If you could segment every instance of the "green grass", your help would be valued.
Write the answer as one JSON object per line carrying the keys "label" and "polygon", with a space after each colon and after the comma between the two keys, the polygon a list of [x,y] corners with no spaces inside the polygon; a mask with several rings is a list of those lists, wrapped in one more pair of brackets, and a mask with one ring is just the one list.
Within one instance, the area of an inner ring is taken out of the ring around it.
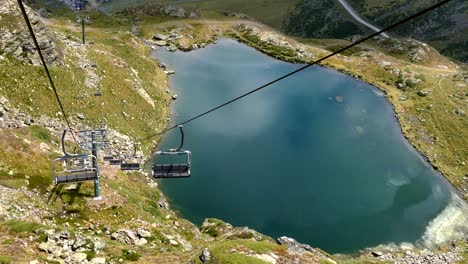
{"label": "green grass", "polygon": [[[231,253],[232,248],[238,251],[252,251],[256,254],[263,254],[271,252],[278,254],[280,254],[285,251],[284,247],[276,244],[262,241],[259,242],[250,240],[236,239],[238,240],[231,240],[225,241],[215,245],[209,249],[212,255],[213,263],[247,263],[264,264],[265,262],[256,258],[247,256],[243,254],[239,253]],[[197,261],[198,264],[199,262],[198,258],[193,261]]]}
{"label": "green grass", "polygon": [[8,227],[9,231],[13,233],[31,233],[40,228],[43,227],[42,225],[37,223],[27,222],[16,220],[10,220],[8,221],[0,224],[0,226],[4,226]]}
{"label": "green grass", "polygon": [[138,261],[142,256],[142,255],[132,250],[124,250],[126,249],[122,250],[122,254],[121,256],[124,260],[133,261]]}
{"label": "green grass", "polygon": [[9,256],[1,255],[0,256],[0,264],[8,264],[12,263],[13,258]]}
{"label": "green grass", "polygon": [[[286,16],[293,8],[298,0],[287,0],[289,1],[281,0],[225,0],[221,1],[213,0],[202,0],[204,1],[185,2],[175,3],[175,4],[186,8],[204,11],[215,11],[226,10],[232,12],[243,13],[265,24],[278,29],[282,27],[283,20]],[[166,1],[170,3],[173,1]]]}
{"label": "green grass", "polygon": [[38,125],[33,125],[29,127],[30,131],[34,138],[38,139],[40,141],[50,143],[52,138],[52,137],[49,131],[45,128]]}
{"label": "green grass", "polygon": [[14,243],[14,239],[13,238],[9,238],[3,241],[2,242],[1,244],[4,245],[10,245]]}

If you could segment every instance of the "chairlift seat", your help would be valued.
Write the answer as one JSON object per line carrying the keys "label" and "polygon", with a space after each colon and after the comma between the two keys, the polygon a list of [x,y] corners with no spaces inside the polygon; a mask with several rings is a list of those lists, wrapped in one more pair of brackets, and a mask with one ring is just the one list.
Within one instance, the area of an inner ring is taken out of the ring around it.
{"label": "chairlift seat", "polygon": [[138,163],[121,163],[121,170],[128,171],[133,171],[140,170],[140,164]]}
{"label": "chairlift seat", "polygon": [[[153,177],[157,179],[160,178],[186,178],[191,176],[191,151],[182,149],[184,141],[184,133],[182,127],[184,126],[180,125],[178,127],[180,130],[181,136],[181,140],[180,144],[178,148],[155,152],[155,156],[154,161],[151,172]],[[164,156],[169,157],[173,157],[179,160],[175,162],[160,161],[165,159]],[[181,161],[180,158],[186,159],[185,161]]]}
{"label": "chairlift seat", "polygon": [[108,159],[109,165],[121,165],[122,161],[119,159],[110,159],[109,161]]}
{"label": "chairlift seat", "polygon": [[96,180],[98,176],[97,172],[93,170],[83,172],[74,174],[66,175],[59,175],[54,178],[54,182],[57,184],[64,184],[69,183],[80,182]]}
{"label": "chairlift seat", "polygon": [[152,174],[154,178],[183,178],[190,177],[190,165],[188,164],[162,164],[160,165],[153,165],[152,170]]}

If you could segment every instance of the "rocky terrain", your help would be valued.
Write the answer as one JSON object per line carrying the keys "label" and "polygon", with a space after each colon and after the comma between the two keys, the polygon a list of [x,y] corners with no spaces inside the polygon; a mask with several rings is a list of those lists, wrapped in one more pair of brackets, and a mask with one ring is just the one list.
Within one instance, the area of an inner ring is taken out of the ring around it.
{"label": "rocky terrain", "polygon": [[[143,172],[124,173],[100,160],[102,201],[94,201],[91,183],[77,184],[53,188],[51,178],[51,161],[60,155],[59,137],[65,125],[41,69],[35,60],[35,54],[15,1],[5,0],[0,9],[0,28],[9,33],[1,35],[0,81],[0,263],[198,263],[465,263],[467,243],[466,238],[428,250],[413,248],[383,248],[365,250],[354,256],[333,256],[288,237],[273,239],[247,227],[236,227],[217,219],[208,219],[199,227],[180,217],[174,212],[154,181]],[[92,128],[106,122],[113,154],[128,154],[139,137],[163,129],[169,120],[168,104],[178,97],[167,88],[167,76],[175,73],[151,57],[158,45],[172,51],[202,48],[222,37],[234,38],[277,58],[295,62],[308,62],[329,52],[325,46],[303,44],[251,21],[205,21],[200,19],[155,23],[142,17],[137,24],[139,34],[130,28],[136,23],[124,16],[118,18],[128,23],[128,27],[97,26],[90,29],[88,45],[81,45],[79,29],[67,18],[53,13],[46,19],[28,9],[47,55],[53,76],[75,129]],[[465,193],[468,185],[465,166],[466,151],[463,145],[466,132],[461,129],[465,123],[467,73],[423,43],[409,39],[387,41],[378,38],[374,43],[361,47],[350,55],[342,55],[328,62],[326,66],[335,68],[380,87],[393,104],[406,137],[452,180],[455,186]],[[147,156],[157,142],[157,138],[150,142],[141,142],[141,155]],[[442,127],[432,126],[433,122],[446,122]],[[17,56],[16,52],[20,47],[26,55]],[[443,152],[448,144],[453,152]],[[447,89],[438,89],[442,81]],[[93,96],[98,89],[103,96]],[[439,104],[443,99],[449,106]]]}

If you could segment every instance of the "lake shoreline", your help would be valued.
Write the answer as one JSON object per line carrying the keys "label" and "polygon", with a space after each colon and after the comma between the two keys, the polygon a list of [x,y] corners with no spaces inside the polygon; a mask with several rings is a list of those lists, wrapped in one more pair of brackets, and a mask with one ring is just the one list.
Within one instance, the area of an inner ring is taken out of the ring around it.
{"label": "lake shoreline", "polygon": [[[398,123],[398,127],[400,132],[400,136],[402,135],[404,136],[400,138],[408,145],[412,147],[409,148],[413,151],[416,150],[418,154],[419,157],[425,157],[423,159],[427,158],[410,143],[406,137],[405,137],[399,121],[397,115],[395,114],[393,118],[395,118],[393,120]],[[387,95],[386,91],[379,88],[371,83],[362,80],[355,77],[351,75],[351,77],[353,77],[365,83],[369,84],[374,87],[373,88],[377,89]],[[392,107],[393,114],[396,113],[394,105],[392,104],[390,100],[386,97],[386,101],[388,102],[388,105]],[[327,66],[323,67],[332,71],[336,71],[337,69],[329,66]],[[373,247],[371,248],[366,248],[361,250],[361,252],[363,251],[368,252],[366,251],[371,251],[375,248]],[[187,50],[182,50],[180,51],[187,52],[193,50],[191,49],[185,49]],[[338,69],[338,70],[338,72],[343,73],[349,75],[351,74],[349,74]],[[174,88],[173,85],[169,84],[169,86],[174,92]],[[443,180],[448,183],[444,176]],[[259,52],[261,52],[261,50],[255,49]],[[175,113],[171,110],[172,114],[174,114]],[[243,44],[246,44],[241,42],[237,40],[239,42]],[[316,65],[319,66],[325,66],[323,65]],[[441,176],[440,172],[438,176]],[[265,53],[263,51],[262,53],[265,54]],[[175,109],[170,108],[173,110],[174,110]],[[425,247],[421,247],[421,249],[423,248]],[[270,55],[268,54],[266,54],[266,55]],[[430,163],[431,162],[427,163],[430,164]],[[418,248],[420,247],[415,247]]]}
{"label": "lake shoreline", "polygon": [[[259,52],[275,59],[289,63],[296,64],[303,64],[313,62],[316,57],[312,56],[301,57],[299,56],[290,57],[278,55],[249,40],[241,35],[244,33],[258,37],[257,41],[263,42],[260,37],[265,34],[269,34],[269,37],[280,39],[278,40],[273,40],[268,44],[285,49],[294,49],[299,50],[298,54],[302,51],[306,52],[307,48],[311,48],[311,46],[301,43],[287,36],[281,35],[269,28],[256,29],[254,26],[241,24],[238,28],[240,32],[230,31],[223,32],[220,36],[212,37],[204,42],[191,44],[191,45],[177,43],[173,46],[169,46],[168,50],[172,52],[178,50],[184,52],[190,52],[198,49],[202,49],[212,44],[216,44],[219,39],[225,38],[234,40],[253,48]],[[317,65],[340,72],[362,82],[373,86],[384,93],[387,100],[393,108],[394,116],[398,124],[401,135],[424,160],[446,180],[461,198],[466,201],[468,197],[468,193],[452,183],[447,175],[447,172],[431,160],[430,156],[418,147],[419,140],[412,140],[410,136],[406,133],[403,127],[407,127],[407,130],[411,130],[413,126],[399,115],[400,110],[391,96],[388,89],[384,88],[376,82],[369,80],[364,76],[352,72],[348,69],[344,68],[332,63],[325,62]],[[318,58],[323,56],[321,53]],[[251,29],[253,26],[254,30]]]}

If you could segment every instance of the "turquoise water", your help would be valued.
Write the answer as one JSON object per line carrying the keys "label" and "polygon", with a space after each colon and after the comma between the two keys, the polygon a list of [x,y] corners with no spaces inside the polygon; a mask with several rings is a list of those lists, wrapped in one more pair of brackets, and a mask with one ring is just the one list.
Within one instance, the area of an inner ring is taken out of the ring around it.
{"label": "turquoise water", "polygon": [[[449,204],[450,186],[402,137],[391,106],[380,91],[369,85],[332,70],[320,67],[313,67],[294,76],[185,126],[186,140],[185,148],[193,152],[192,178],[161,181],[162,189],[182,216],[198,224],[208,217],[220,218],[236,226],[248,226],[275,238],[284,235],[295,238],[299,241],[335,253],[353,252],[360,249],[385,243],[414,242],[421,238],[427,225]],[[182,121],[294,69],[300,66],[275,60],[239,43],[229,40],[222,40],[217,44],[190,53],[158,51],[157,57],[177,73],[170,78],[170,84],[179,96],[174,105],[173,122]],[[179,139],[178,130],[167,134],[161,148],[177,147]]]}

